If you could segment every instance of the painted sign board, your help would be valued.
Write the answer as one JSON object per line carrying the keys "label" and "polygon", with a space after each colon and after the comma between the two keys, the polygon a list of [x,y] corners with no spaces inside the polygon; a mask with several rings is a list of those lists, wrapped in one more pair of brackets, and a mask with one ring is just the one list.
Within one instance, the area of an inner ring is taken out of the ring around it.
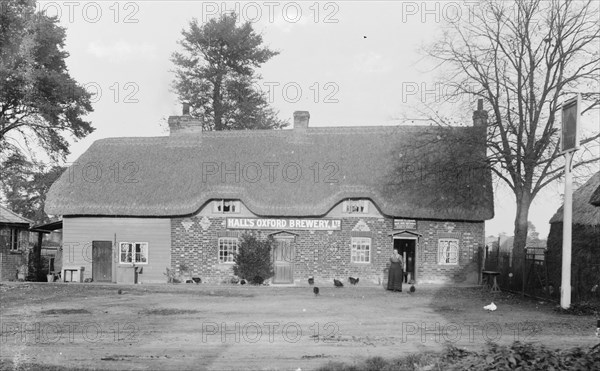
{"label": "painted sign board", "polygon": [[394,229],[399,230],[416,230],[417,228],[417,221],[413,219],[394,219]]}
{"label": "painted sign board", "polygon": [[566,152],[576,150],[579,148],[579,129],[578,131],[580,112],[580,96],[579,96],[566,101],[562,104],[562,119],[561,142],[561,152]]}
{"label": "painted sign board", "polygon": [[317,219],[295,218],[232,218],[226,218],[226,227],[229,229],[261,229],[284,230],[322,230],[326,231],[333,230],[341,230],[341,219]]}

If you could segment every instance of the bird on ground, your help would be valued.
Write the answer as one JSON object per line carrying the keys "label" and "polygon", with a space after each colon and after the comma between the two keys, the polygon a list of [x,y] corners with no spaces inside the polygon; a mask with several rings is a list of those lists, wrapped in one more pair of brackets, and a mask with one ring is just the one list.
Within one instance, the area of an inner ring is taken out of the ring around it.
{"label": "bird on ground", "polygon": [[334,281],[334,285],[339,288],[339,287],[343,287],[343,283],[340,281],[336,279],[332,280]]}
{"label": "bird on ground", "polygon": [[359,278],[357,278],[349,277],[349,282],[353,285],[354,285],[358,284],[359,280]]}
{"label": "bird on ground", "polygon": [[313,278],[312,276],[308,278],[308,284],[312,286],[313,284],[314,286],[314,276]]}
{"label": "bird on ground", "polygon": [[313,291],[315,295],[315,296],[319,295],[319,289],[318,287],[314,287],[313,290]]}
{"label": "bird on ground", "polygon": [[411,285],[410,290],[409,289],[410,293],[414,293],[416,290],[414,286],[415,285]]}
{"label": "bird on ground", "polygon": [[246,280],[244,279],[243,278],[240,282],[241,285],[245,285],[246,284]]}
{"label": "bird on ground", "polygon": [[202,278],[196,277],[192,277],[192,279],[196,284],[200,284],[202,282],[201,279]]}
{"label": "bird on ground", "polygon": [[122,289],[119,289],[118,292],[119,295],[122,294]]}
{"label": "bird on ground", "polygon": [[491,311],[495,311],[497,308],[497,307],[492,301],[492,303],[488,305],[483,307],[483,309]]}

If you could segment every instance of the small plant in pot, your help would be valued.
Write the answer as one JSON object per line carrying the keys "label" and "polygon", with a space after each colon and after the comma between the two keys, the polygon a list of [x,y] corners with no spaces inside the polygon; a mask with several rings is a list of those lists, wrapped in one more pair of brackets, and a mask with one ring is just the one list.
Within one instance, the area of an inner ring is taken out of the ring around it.
{"label": "small plant in pot", "polygon": [[17,266],[17,279],[20,281],[25,281],[27,274],[28,267],[27,264],[19,264],[21,265]]}

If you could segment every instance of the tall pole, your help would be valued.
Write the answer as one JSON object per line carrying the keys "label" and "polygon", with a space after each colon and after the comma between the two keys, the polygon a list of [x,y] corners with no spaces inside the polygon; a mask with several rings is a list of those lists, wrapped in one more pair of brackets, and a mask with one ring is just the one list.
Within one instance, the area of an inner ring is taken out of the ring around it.
{"label": "tall pole", "polygon": [[571,163],[574,151],[569,151],[565,153],[565,187],[563,213],[563,231],[562,254],[562,268],[561,291],[561,299],[560,304],[563,309],[569,309],[571,302],[571,258],[572,226],[572,184]]}

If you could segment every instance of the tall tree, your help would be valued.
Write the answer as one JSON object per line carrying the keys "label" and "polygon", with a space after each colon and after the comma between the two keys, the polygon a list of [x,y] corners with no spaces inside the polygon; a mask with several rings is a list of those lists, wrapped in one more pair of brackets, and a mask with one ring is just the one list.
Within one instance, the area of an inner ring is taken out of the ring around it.
{"label": "tall tree", "polygon": [[51,186],[65,170],[65,167],[55,166],[46,167],[43,163],[29,161],[22,154],[16,153],[10,156],[3,163],[1,190],[8,208],[17,213],[27,218],[32,220],[37,224],[45,223],[51,220],[44,211],[44,207],[47,193]]}
{"label": "tall tree", "polygon": [[58,19],[35,11],[35,0],[13,0],[1,3],[0,10],[0,152],[4,160],[16,153],[35,144],[41,146],[52,159],[64,159],[69,152],[69,144],[65,134],[69,134],[78,139],[83,138],[94,130],[82,117],[93,110],[90,101],[91,95],[70,76],[65,61],[69,54],[64,50],[65,42],[65,30],[57,25]]}
{"label": "tall tree", "polygon": [[189,23],[189,30],[182,30],[183,39],[178,43],[183,47],[184,53],[174,52],[171,61],[176,65],[174,87],[181,100],[190,104],[191,114],[202,120],[204,130],[258,129],[281,128],[288,124],[278,119],[274,110],[269,107],[266,94],[256,87],[260,76],[254,71],[278,53],[264,46],[262,36],[254,32],[250,22],[238,25],[236,14],[223,14],[220,18],[211,20],[200,26],[196,18]]}
{"label": "tall tree", "polygon": [[[455,96],[473,96],[484,99],[491,112],[487,133],[488,161],[495,176],[505,182],[514,194],[517,207],[514,223],[514,251],[517,256],[522,256],[527,239],[529,210],[532,202],[542,189],[563,175],[564,159],[560,152],[559,136],[561,103],[579,90],[587,101],[582,114],[599,108],[600,32],[598,5],[592,1],[528,0],[488,0],[482,2],[459,21],[449,23],[443,37],[428,48],[427,53],[444,73],[444,84]],[[589,132],[581,141],[587,150],[580,151],[574,167],[581,167],[598,161],[597,147],[599,135],[597,131]]]}

